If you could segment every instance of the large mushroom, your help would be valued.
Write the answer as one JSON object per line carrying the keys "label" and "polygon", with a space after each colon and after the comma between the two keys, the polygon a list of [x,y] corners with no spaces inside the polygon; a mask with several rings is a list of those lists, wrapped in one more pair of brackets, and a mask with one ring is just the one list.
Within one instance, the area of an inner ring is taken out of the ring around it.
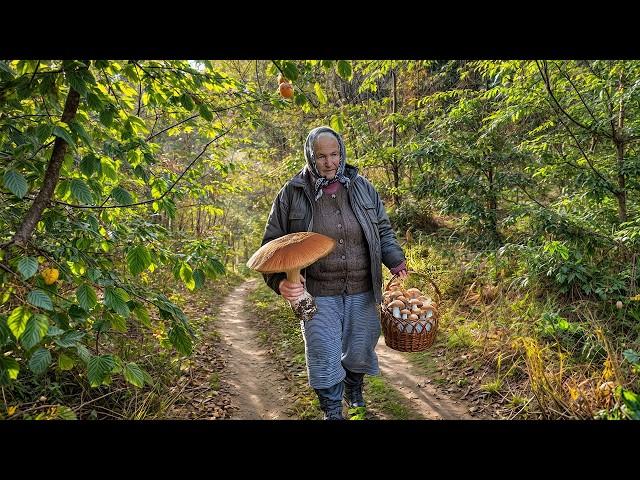
{"label": "large mushroom", "polygon": [[[265,244],[257,250],[247,262],[248,267],[262,273],[273,273],[286,272],[288,281],[300,284],[300,271],[327,255],[335,248],[336,241],[329,237],[313,232],[297,232],[280,237]],[[302,296],[290,303],[295,314],[305,322],[311,319],[318,309],[313,297],[305,290]]]}

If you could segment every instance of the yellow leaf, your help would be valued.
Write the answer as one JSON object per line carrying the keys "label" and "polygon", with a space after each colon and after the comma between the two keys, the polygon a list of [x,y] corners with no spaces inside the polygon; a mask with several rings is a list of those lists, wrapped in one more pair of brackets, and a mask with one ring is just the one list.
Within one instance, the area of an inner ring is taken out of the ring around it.
{"label": "yellow leaf", "polygon": [[17,406],[9,406],[7,409],[8,416],[10,416],[14,415],[17,409]]}

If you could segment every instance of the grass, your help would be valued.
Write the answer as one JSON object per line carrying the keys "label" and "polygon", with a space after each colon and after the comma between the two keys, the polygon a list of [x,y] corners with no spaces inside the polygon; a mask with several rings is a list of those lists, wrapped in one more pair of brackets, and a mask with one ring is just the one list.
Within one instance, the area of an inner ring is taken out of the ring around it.
{"label": "grass", "polygon": [[406,420],[410,418],[416,418],[416,413],[412,412],[405,404],[400,394],[392,387],[388,385],[384,378],[376,376],[365,376],[365,386],[364,390],[366,401],[368,405],[373,405],[391,419],[398,420]]}

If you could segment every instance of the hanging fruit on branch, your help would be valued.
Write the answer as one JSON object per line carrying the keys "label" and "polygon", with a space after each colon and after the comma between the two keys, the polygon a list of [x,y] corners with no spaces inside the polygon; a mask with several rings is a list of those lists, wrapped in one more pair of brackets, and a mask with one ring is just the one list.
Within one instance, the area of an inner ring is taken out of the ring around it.
{"label": "hanging fruit on branch", "polygon": [[289,99],[293,97],[294,92],[293,87],[290,83],[285,81],[285,82],[280,83],[278,88],[279,92],[280,95],[284,98]]}
{"label": "hanging fruit on branch", "polygon": [[47,268],[43,270],[42,270],[41,274],[45,282],[45,284],[50,285],[56,282],[59,276],[59,272],[57,269],[53,268]]}

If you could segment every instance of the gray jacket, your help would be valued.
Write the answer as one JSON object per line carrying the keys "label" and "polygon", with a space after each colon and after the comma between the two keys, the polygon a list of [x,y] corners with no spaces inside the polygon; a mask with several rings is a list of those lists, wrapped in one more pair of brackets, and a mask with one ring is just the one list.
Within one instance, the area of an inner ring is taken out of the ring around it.
{"label": "gray jacket", "polygon": [[[382,294],[382,262],[389,269],[396,267],[406,259],[399,245],[382,202],[376,190],[368,180],[358,174],[358,168],[347,164],[344,173],[351,181],[350,186],[347,190],[353,211],[361,226],[368,244],[371,262],[372,283],[376,302],[381,304]],[[261,245],[286,234],[312,230],[313,226],[312,204],[313,194],[308,177],[308,169],[304,168],[281,189],[272,205]],[[276,293],[280,294],[278,283],[287,276],[283,272],[274,274],[263,274],[265,281]]]}

